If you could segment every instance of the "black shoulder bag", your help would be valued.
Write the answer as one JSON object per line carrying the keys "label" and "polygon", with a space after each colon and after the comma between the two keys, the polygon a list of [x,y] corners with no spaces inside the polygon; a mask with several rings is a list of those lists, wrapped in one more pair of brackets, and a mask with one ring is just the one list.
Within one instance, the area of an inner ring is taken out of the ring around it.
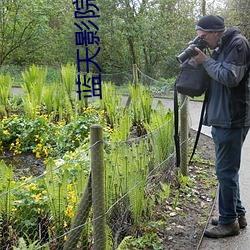
{"label": "black shoulder bag", "polygon": [[207,80],[208,76],[203,66],[204,65],[199,65],[191,58],[182,63],[180,67],[180,72],[177,78],[175,83],[177,92],[183,94],[183,95],[187,95],[191,97],[197,96],[201,96],[205,91],[207,87]]}
{"label": "black shoulder bag", "polygon": [[179,167],[180,165],[180,154],[179,129],[179,125],[178,121],[179,117],[178,110],[178,93],[192,97],[197,96],[201,96],[204,92],[205,95],[202,107],[199,124],[193,151],[190,158],[189,163],[191,162],[197,146],[202,126],[202,123],[206,105],[207,99],[207,88],[209,77],[202,65],[199,65],[191,58],[181,64],[180,68],[181,68],[180,72],[175,82],[174,95],[174,113],[175,133],[174,137],[176,150],[176,166]]}

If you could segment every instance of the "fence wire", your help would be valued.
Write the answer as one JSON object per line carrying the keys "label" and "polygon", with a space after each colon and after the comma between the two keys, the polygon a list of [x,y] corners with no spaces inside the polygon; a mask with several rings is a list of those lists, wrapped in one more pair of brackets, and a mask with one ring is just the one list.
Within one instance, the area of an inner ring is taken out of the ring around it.
{"label": "fence wire", "polygon": [[[91,249],[93,242],[93,221],[91,209],[91,204],[86,204],[85,210],[87,214],[82,216],[76,228],[71,227],[73,221],[77,212],[83,192],[92,192],[87,184],[90,170],[89,161],[86,165],[82,162],[71,160],[67,162],[63,161],[55,162],[51,160],[47,163],[43,174],[37,177],[23,178],[19,187],[11,189],[11,183],[15,179],[9,175],[5,185],[6,191],[0,194],[0,198],[2,214],[1,221],[1,249],[10,249],[21,244],[32,244],[35,249],[63,249],[66,240],[69,233],[81,229],[81,234],[77,241],[77,249]],[[174,165],[173,140],[166,140],[162,135],[168,131],[171,124],[167,123],[157,130],[143,137],[121,142],[105,142],[105,182],[107,226],[109,249],[116,249],[125,237],[131,235],[136,235],[136,230],[141,221],[151,217],[154,213],[153,206],[161,182],[171,181],[171,175]],[[90,153],[88,149],[80,153],[88,157]],[[160,163],[159,157],[163,159]]]}
{"label": "fence wire", "polygon": [[[91,171],[90,153],[91,147],[84,149],[78,149],[73,156],[58,160],[48,159],[45,165],[40,166],[43,172],[41,175],[16,178],[14,169],[1,161],[0,172],[0,212],[0,245],[1,249],[82,249],[93,249],[93,224],[101,218],[94,218],[91,206],[92,198]],[[170,183],[173,176],[175,161],[173,134],[173,116],[166,123],[146,135],[128,140],[115,142],[104,139],[105,183],[105,208],[107,239],[106,238],[107,249],[116,249],[129,236],[135,236],[143,232],[138,232],[138,227],[142,221],[148,220],[154,216],[154,206],[158,199],[161,199],[161,183]],[[144,83],[151,82],[158,82],[140,72]],[[70,234],[72,236],[71,245],[65,245]],[[75,155],[81,155],[80,160],[74,161]],[[14,188],[16,182],[21,184]],[[165,88],[172,91],[170,86]]]}

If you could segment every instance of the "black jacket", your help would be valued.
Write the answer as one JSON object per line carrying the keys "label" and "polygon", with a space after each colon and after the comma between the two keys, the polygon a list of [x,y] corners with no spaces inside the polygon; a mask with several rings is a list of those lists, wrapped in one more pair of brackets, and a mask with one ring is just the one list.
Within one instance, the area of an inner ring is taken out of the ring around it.
{"label": "black jacket", "polygon": [[225,128],[238,128],[248,126],[250,126],[250,57],[250,46],[248,41],[241,34],[240,30],[236,27],[233,27],[227,30],[222,38],[221,44],[218,49],[214,51],[212,57],[207,57],[203,64],[205,69],[211,78],[208,95],[208,100],[205,117],[204,118],[204,125],[213,126],[217,126]]}

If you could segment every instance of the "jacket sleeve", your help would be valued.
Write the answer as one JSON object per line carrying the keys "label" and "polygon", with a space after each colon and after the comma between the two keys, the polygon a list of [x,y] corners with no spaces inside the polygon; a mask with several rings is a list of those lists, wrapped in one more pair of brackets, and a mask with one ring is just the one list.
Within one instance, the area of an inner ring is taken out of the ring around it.
{"label": "jacket sleeve", "polygon": [[224,54],[224,58],[219,57],[217,61],[210,57],[207,57],[204,62],[203,65],[208,74],[212,78],[217,82],[228,87],[237,87],[240,82],[243,78],[247,71],[249,66],[249,57],[250,59],[249,47],[246,41],[242,38],[235,39],[227,49],[227,53]]}

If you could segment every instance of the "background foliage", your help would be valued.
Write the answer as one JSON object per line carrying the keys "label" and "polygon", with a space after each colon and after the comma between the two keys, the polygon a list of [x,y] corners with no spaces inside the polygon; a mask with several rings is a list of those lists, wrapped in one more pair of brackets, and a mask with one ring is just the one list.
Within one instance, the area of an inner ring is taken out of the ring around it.
{"label": "background foliage", "polygon": [[[190,0],[186,1],[176,0],[104,0],[94,2],[99,8],[100,18],[93,20],[99,29],[98,33],[101,51],[95,59],[104,74],[119,72],[130,69],[132,64],[137,64],[142,71],[155,78],[163,77],[168,78],[175,76],[178,70],[178,64],[174,58],[187,46],[187,43],[195,37],[194,26],[199,17],[206,14],[219,14],[224,17],[227,26],[238,25],[246,36],[250,38],[249,23],[249,2],[245,0],[227,0],[221,1],[207,0]],[[14,64],[20,66],[35,64],[58,65],[76,62],[75,27],[74,22],[78,21],[74,17],[75,7],[71,1],[63,0],[54,1],[50,0],[38,0],[34,1],[24,0],[5,0],[0,2],[0,65]],[[95,48],[89,47],[90,53],[94,53]]]}

